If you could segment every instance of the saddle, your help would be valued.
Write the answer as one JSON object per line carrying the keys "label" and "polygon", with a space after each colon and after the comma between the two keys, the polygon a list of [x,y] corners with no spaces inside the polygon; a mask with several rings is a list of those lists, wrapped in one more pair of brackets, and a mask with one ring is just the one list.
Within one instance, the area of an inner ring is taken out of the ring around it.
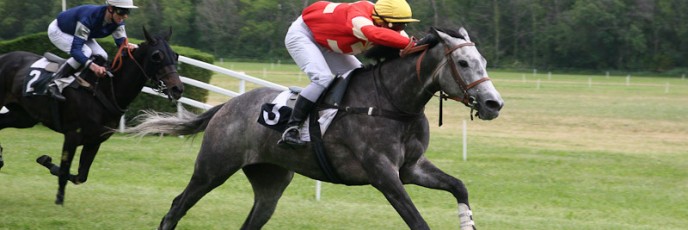
{"label": "saddle", "polygon": [[[65,64],[66,60],[65,59],[47,51],[42,57],[31,65],[27,75],[24,79],[23,90],[23,96],[39,96],[47,94],[47,89],[42,91],[37,90],[31,87],[32,83],[42,79],[50,78],[59,68],[60,66]],[[59,88],[62,89],[70,85],[74,82],[75,77],[69,77],[61,79],[55,81]],[[78,75],[78,73],[74,75]]]}
{"label": "saddle", "polygon": [[[281,133],[287,128],[287,123],[294,105],[299,93],[301,92],[301,88],[297,87],[289,87],[289,89],[276,96],[271,103],[266,103],[262,105],[261,112],[258,119],[259,123],[269,128]],[[337,75],[325,91],[316,102],[316,107],[315,111],[319,111],[319,118],[314,118],[319,121],[323,133],[329,125],[336,114],[337,109],[332,109],[340,105],[350,81],[350,76],[353,70],[341,75]],[[309,122],[305,122],[302,128],[302,133],[309,133]],[[309,135],[302,135],[304,141],[310,141]]]}
{"label": "saddle", "polygon": [[[50,52],[45,52],[42,57],[31,65],[27,75],[24,79],[23,92],[23,96],[39,96],[47,94],[47,90],[42,91],[38,91],[31,87],[32,83],[40,79],[49,78],[63,65],[66,63],[66,59]],[[72,76],[54,80],[61,92],[66,87],[78,88],[79,87],[92,88],[92,84],[80,77],[85,68],[74,73]],[[105,58],[99,56],[95,56],[90,59],[95,63],[103,66],[106,62]]]}

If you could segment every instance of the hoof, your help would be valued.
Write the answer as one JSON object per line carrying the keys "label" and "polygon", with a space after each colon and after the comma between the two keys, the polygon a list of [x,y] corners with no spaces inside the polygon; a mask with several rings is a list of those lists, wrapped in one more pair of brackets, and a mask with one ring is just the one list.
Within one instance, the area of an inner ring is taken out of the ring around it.
{"label": "hoof", "polygon": [[58,205],[63,206],[64,202],[64,195],[61,195],[60,194],[56,195],[56,197],[55,204]]}
{"label": "hoof", "polygon": [[52,165],[52,161],[51,157],[46,155],[42,155],[36,159],[36,162],[44,166],[45,167],[50,168]]}

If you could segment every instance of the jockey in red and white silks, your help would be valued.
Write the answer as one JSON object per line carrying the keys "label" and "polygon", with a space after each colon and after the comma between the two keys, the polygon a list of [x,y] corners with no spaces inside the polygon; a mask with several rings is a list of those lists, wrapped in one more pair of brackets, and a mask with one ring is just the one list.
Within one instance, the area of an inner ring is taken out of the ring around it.
{"label": "jockey in red and white silks", "polygon": [[418,22],[412,18],[410,8],[406,0],[380,0],[374,4],[365,0],[352,3],[338,3],[323,1],[319,1],[304,9],[301,16],[294,21],[286,34],[285,43],[287,50],[296,63],[307,75],[311,81],[301,92],[293,111],[287,129],[283,135],[282,141],[290,144],[303,145],[297,139],[298,131],[297,127],[301,124],[317,99],[333,80],[334,76],[338,74],[343,74],[362,65],[354,55],[361,53],[374,45],[382,45],[402,49],[408,46],[412,41],[403,30],[408,22]]}
{"label": "jockey in red and white silks", "polygon": [[410,41],[408,35],[403,31],[396,31],[375,25],[372,18],[374,4],[367,1],[361,1],[353,3],[336,3],[321,1],[315,3],[304,9],[303,14],[290,26],[285,39],[286,48],[296,63],[308,76],[312,81],[300,94],[311,101],[316,101],[321,93],[333,80],[334,75],[343,73],[361,66],[361,62],[353,55],[359,54],[376,44],[402,49],[406,47]]}

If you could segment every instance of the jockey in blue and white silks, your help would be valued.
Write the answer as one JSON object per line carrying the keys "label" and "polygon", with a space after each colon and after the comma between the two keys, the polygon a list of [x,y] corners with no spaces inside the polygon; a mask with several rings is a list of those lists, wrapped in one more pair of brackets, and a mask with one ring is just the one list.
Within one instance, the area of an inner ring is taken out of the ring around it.
{"label": "jockey in blue and white silks", "polygon": [[[134,5],[132,0],[107,0],[105,5],[85,5],[74,7],[60,13],[54,21],[48,26],[48,35],[51,42],[58,48],[71,56],[67,61],[53,76],[51,80],[62,78],[70,75],[78,69],[83,66],[89,69],[99,76],[104,76],[106,72],[106,68],[91,62],[89,58],[93,55],[99,55],[106,59],[108,56],[106,51],[97,43],[96,38],[101,38],[112,35],[117,46],[123,45],[126,38],[125,25],[124,20],[128,18],[129,10],[138,7]],[[49,91],[53,97],[59,100],[64,100],[64,98],[56,88],[51,86]],[[43,89],[48,82],[37,82],[33,85]],[[138,46],[131,44],[126,44],[128,49],[134,49]]]}

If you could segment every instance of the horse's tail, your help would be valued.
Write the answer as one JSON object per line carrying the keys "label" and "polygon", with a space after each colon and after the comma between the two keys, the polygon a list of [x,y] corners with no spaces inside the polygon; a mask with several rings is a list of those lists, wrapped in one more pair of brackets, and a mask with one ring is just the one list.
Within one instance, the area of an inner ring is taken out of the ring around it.
{"label": "horse's tail", "polygon": [[196,134],[206,129],[211,118],[221,109],[224,104],[220,104],[199,115],[190,112],[183,109],[175,113],[164,113],[147,110],[141,115],[137,116],[135,119],[142,122],[136,126],[125,129],[124,133],[132,134],[136,136],[144,136],[150,134],[188,135]]}

